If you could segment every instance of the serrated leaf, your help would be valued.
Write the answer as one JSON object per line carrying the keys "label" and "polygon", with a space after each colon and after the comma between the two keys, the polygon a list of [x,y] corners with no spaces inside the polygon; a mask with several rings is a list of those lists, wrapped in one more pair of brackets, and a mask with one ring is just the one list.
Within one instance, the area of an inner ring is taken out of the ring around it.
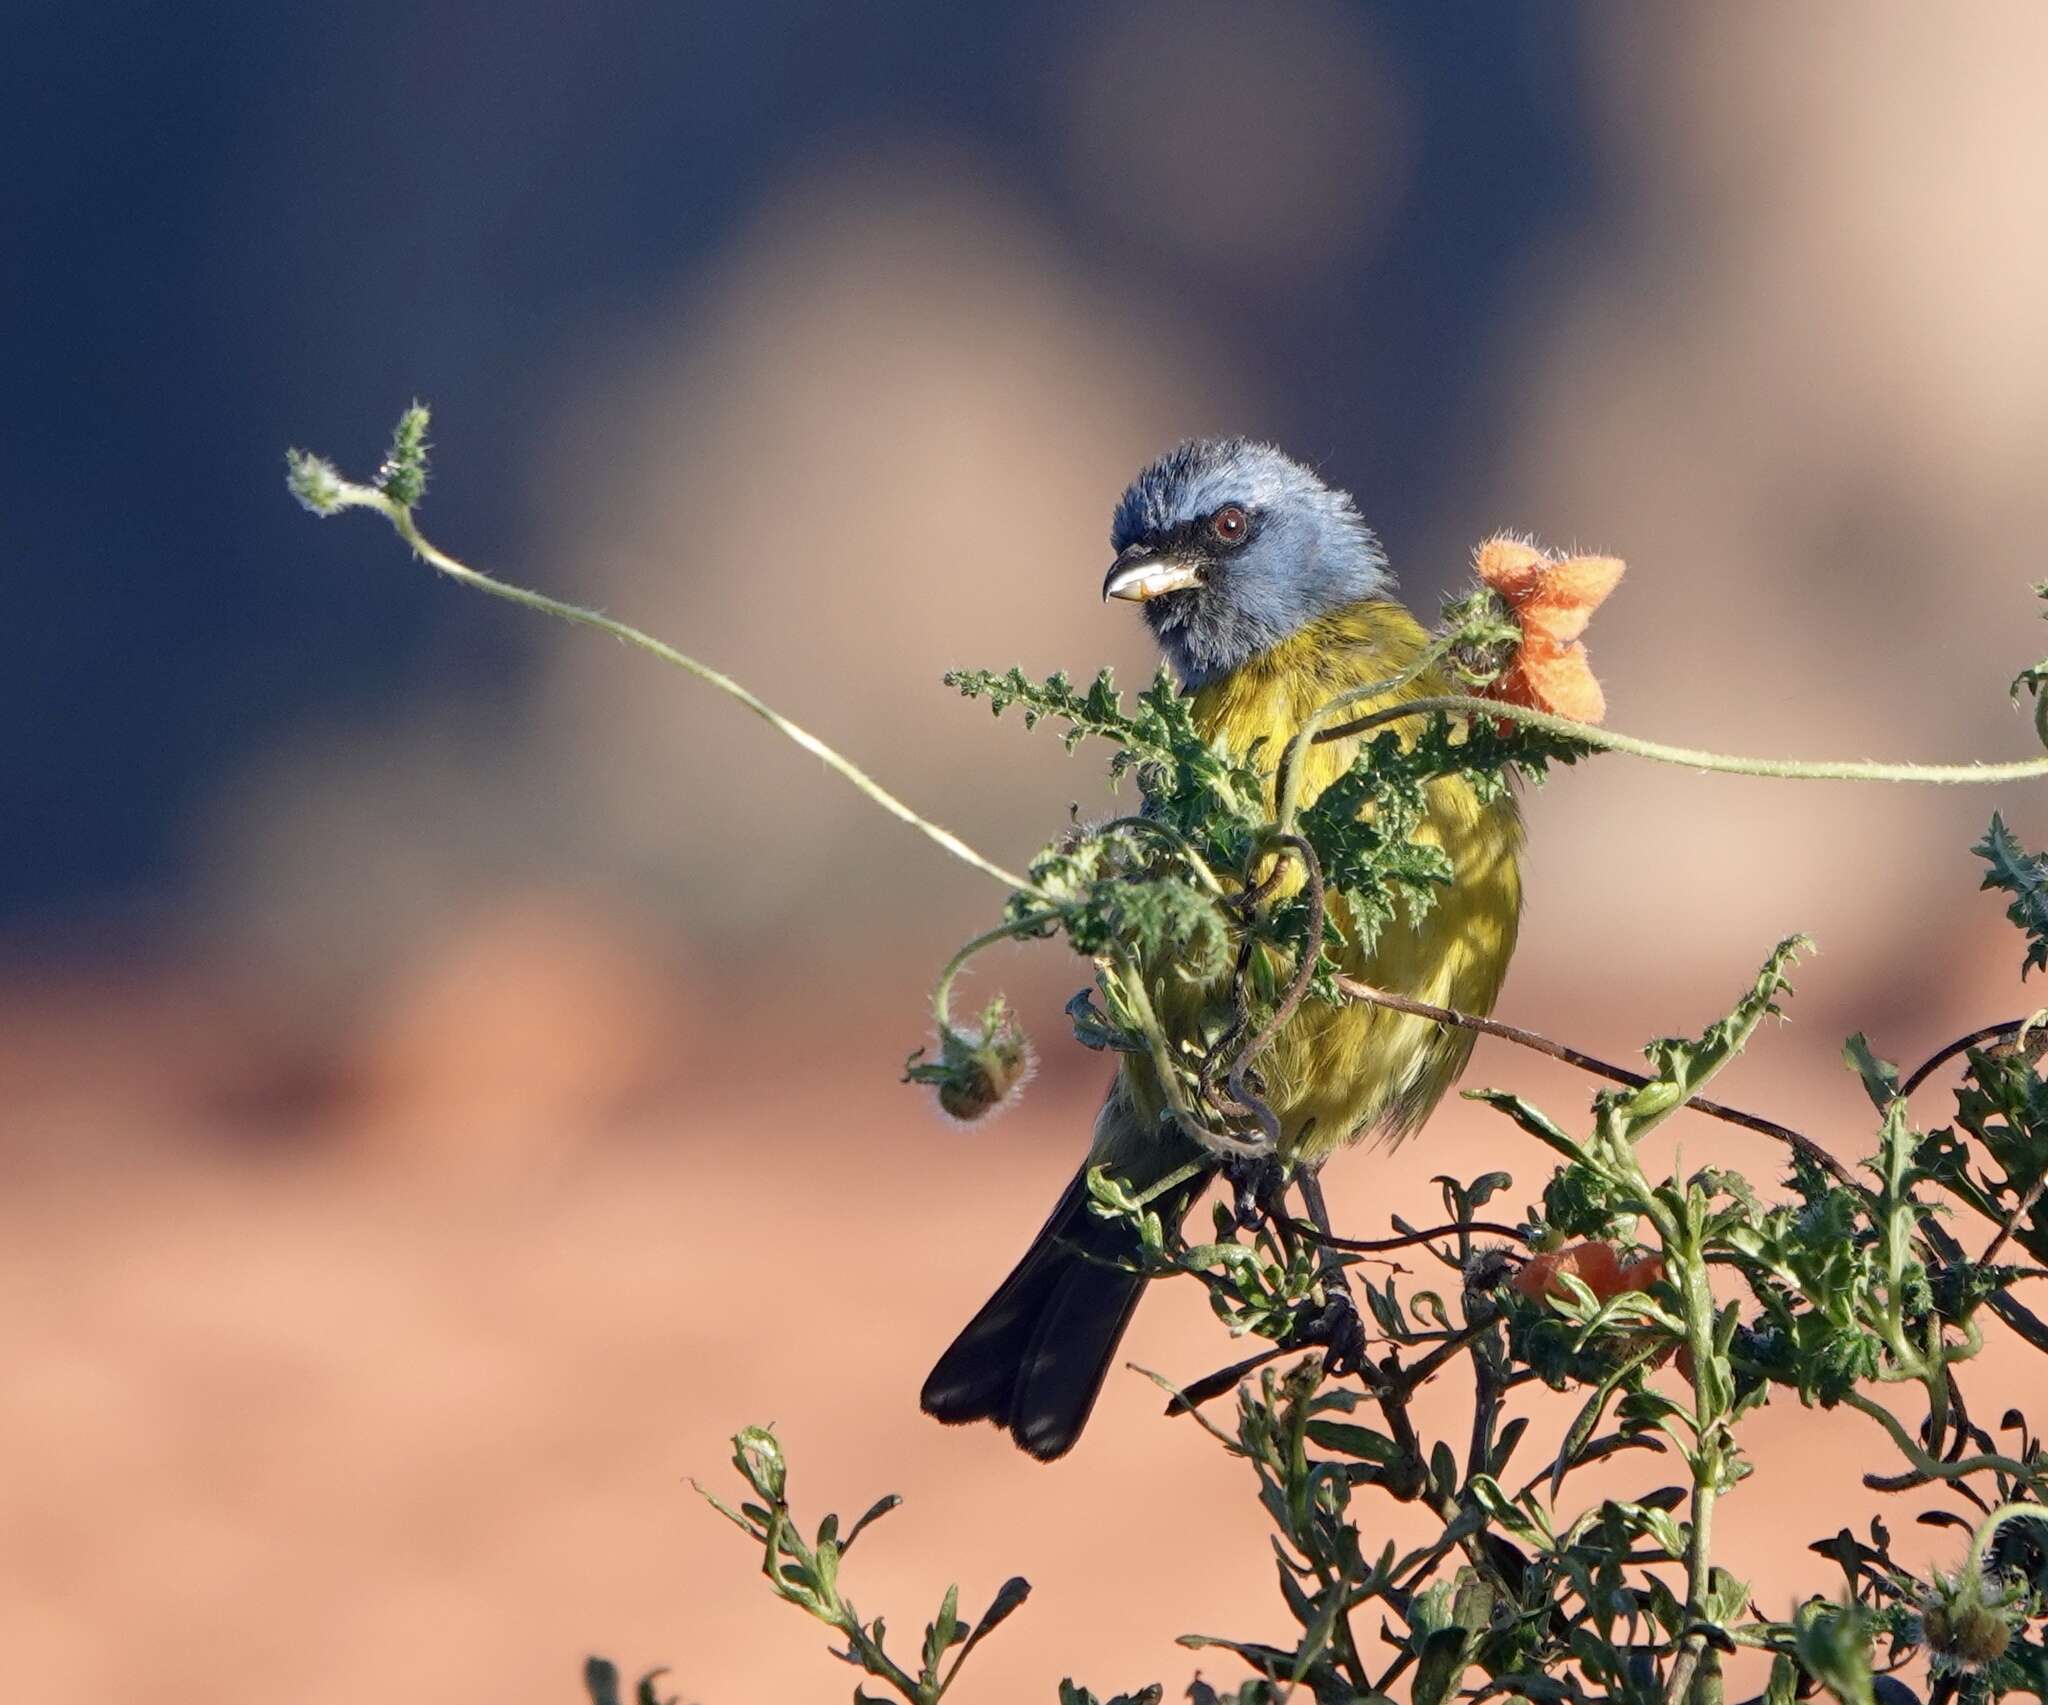
{"label": "serrated leaf", "polygon": [[1584,1152],[1577,1140],[1532,1104],[1514,1092],[1491,1088],[1478,1088],[1462,1092],[1463,1098],[1480,1102],[1505,1114],[1525,1131],[1570,1160],[1584,1160]]}
{"label": "serrated leaf", "polygon": [[1985,835],[1971,850],[1988,864],[1980,889],[1998,889],[2012,897],[2006,915],[2029,939],[2022,965],[2023,978],[2035,968],[2048,968],[2048,857],[2027,852],[2005,824],[2000,814],[1994,811]]}
{"label": "serrated leaf", "polygon": [[1787,979],[1798,956],[1812,948],[1808,937],[1788,937],[1772,951],[1750,988],[1727,1016],[1710,1026],[1697,1038],[1659,1038],[1644,1051],[1656,1073],[1650,1083],[1636,1090],[1605,1091],[1595,1098],[1596,1137],[1600,1142],[1634,1144],[1700,1090],[1739,1052],[1762,1019],[1776,1012],[1775,1000],[1788,989]]}

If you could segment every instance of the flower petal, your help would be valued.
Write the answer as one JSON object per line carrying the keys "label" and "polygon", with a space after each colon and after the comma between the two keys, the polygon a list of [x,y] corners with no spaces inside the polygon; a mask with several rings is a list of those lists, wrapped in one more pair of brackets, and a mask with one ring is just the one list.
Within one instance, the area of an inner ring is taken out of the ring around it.
{"label": "flower petal", "polygon": [[1609,557],[1574,557],[1541,570],[1531,590],[1515,606],[1525,628],[1543,632],[1561,643],[1577,639],[1583,632],[1593,612],[1609,594],[1626,570],[1622,560]]}
{"label": "flower petal", "polygon": [[1475,572],[1482,581],[1514,605],[1534,592],[1549,559],[1530,542],[1503,533],[1487,540],[1478,547],[1474,557]]}
{"label": "flower petal", "polygon": [[1529,540],[1502,533],[1483,542],[1473,554],[1478,578],[1506,603],[1523,639],[1485,696],[1582,721],[1598,723],[1605,715],[1605,699],[1579,642],[1595,609],[1611,592],[1626,570],[1621,559],[1604,556],[1551,557]]}
{"label": "flower petal", "polygon": [[1561,647],[1549,646],[1533,633],[1525,642],[1520,656],[1520,672],[1530,696],[1526,702],[1536,708],[1575,721],[1598,724],[1605,714],[1604,693],[1591,670],[1584,646],[1576,641]]}

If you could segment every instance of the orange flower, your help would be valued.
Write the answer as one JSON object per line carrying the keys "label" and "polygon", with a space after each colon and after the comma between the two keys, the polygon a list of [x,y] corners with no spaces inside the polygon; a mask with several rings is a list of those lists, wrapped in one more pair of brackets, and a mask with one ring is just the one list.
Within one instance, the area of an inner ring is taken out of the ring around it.
{"label": "orange flower", "polygon": [[1616,1244],[1590,1240],[1532,1256],[1511,1281],[1519,1294],[1532,1299],[1569,1294],[1561,1279],[1566,1274],[1581,1280],[1603,1304],[1623,1292],[1644,1291],[1664,1277],[1663,1257],[1651,1253],[1624,1264]]}
{"label": "orange flower", "polygon": [[[1623,1293],[1646,1291],[1665,1277],[1664,1257],[1652,1252],[1623,1263],[1617,1245],[1602,1241],[1587,1241],[1532,1256],[1511,1280],[1513,1288],[1526,1298],[1566,1297],[1569,1293],[1560,1276],[1568,1274],[1582,1281],[1602,1304]],[[1676,1365],[1681,1376],[1690,1380],[1694,1369],[1689,1346],[1678,1345]],[[1660,1365],[1670,1352],[1667,1348],[1654,1359],[1652,1366]]]}
{"label": "orange flower", "polygon": [[1504,534],[1485,541],[1475,553],[1475,567],[1481,581],[1504,599],[1523,636],[1505,672],[1485,691],[1488,696],[1584,722],[1599,723],[1605,714],[1605,700],[1580,639],[1593,612],[1619,581],[1626,567],[1619,558],[1591,556],[1553,557],[1529,542]]}

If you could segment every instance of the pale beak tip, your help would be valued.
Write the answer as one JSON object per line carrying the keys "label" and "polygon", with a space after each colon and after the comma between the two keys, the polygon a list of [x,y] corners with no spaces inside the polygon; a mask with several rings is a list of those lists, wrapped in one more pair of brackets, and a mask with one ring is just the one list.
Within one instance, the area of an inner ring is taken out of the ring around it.
{"label": "pale beak tip", "polygon": [[1194,568],[1166,559],[1150,558],[1113,566],[1103,584],[1103,599],[1142,602],[1174,592],[1192,588],[1200,583]]}

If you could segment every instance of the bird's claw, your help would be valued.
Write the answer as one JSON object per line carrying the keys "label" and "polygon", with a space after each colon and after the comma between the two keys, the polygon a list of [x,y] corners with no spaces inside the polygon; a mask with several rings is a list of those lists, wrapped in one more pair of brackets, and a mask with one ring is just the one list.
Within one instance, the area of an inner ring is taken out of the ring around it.
{"label": "bird's claw", "polygon": [[1298,1347],[1322,1346],[1325,1350],[1323,1370],[1332,1376],[1344,1377],[1365,1372],[1369,1365],[1366,1358],[1368,1342],[1365,1325],[1347,1287],[1330,1286],[1319,1310],[1305,1304],[1292,1336]]}
{"label": "bird's claw", "polygon": [[1286,1169],[1275,1156],[1232,1156],[1224,1162],[1223,1175],[1232,1192],[1234,1221],[1237,1229],[1251,1231],[1285,1213],[1283,1196],[1288,1180]]}

